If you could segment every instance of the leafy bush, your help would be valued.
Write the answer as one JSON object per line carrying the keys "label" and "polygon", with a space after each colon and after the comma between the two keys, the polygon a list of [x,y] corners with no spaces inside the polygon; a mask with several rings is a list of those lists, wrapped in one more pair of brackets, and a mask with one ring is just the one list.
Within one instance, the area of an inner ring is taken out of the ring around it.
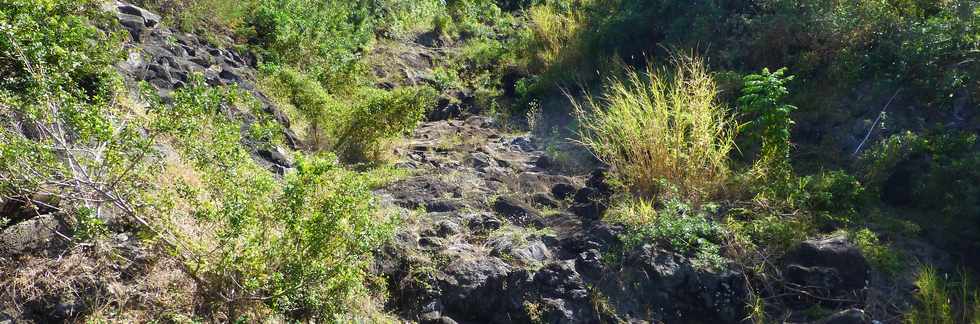
{"label": "leafy bush", "polygon": [[445,2],[449,15],[452,17],[459,34],[466,37],[476,37],[480,38],[492,36],[494,32],[494,26],[507,24],[508,17],[502,15],[502,11],[497,5],[496,0],[447,0]]}
{"label": "leafy bush", "polygon": [[869,189],[890,204],[935,212],[931,218],[918,220],[924,228],[943,233],[942,239],[957,246],[963,251],[969,251],[976,247],[978,229],[980,224],[980,176],[980,154],[976,150],[976,135],[951,132],[922,136],[910,133],[898,134],[887,139],[864,154],[860,160]]}
{"label": "leafy bush", "polygon": [[311,144],[313,149],[332,151],[348,162],[361,162],[378,160],[386,141],[410,131],[421,121],[428,109],[434,106],[437,95],[434,89],[427,87],[417,87],[399,88],[392,91],[387,91],[370,88],[361,88],[349,98],[339,99],[327,92],[321,85],[311,78],[297,71],[287,68],[268,68],[267,75],[262,84],[284,106],[295,122],[295,127]]}
{"label": "leafy bush", "polygon": [[122,92],[120,79],[112,66],[121,56],[119,43],[122,35],[104,33],[94,26],[108,21],[95,2],[85,1],[45,0],[41,1],[6,1],[0,11],[0,116],[0,200],[22,202],[29,206],[41,206],[57,210],[73,217],[80,232],[79,239],[92,238],[101,232],[108,213],[120,213],[131,221],[141,220],[138,214],[140,189],[145,186],[154,169],[147,159],[151,154],[152,134],[142,133],[143,119],[117,100]]}
{"label": "leafy bush", "polygon": [[896,166],[907,159],[916,151],[922,151],[924,143],[922,139],[917,135],[911,132],[903,132],[905,133],[896,134],[882,141],[870,150],[866,151],[861,157],[861,166],[864,180],[877,193],[882,185],[887,181]]}
{"label": "leafy bush", "polygon": [[492,39],[482,39],[478,40],[473,40],[464,45],[460,57],[468,70],[472,71],[487,70],[493,71],[499,64],[509,64],[513,59],[514,54],[508,43]]}
{"label": "leafy bush", "polygon": [[369,267],[373,261],[372,254],[393,231],[393,224],[377,217],[379,213],[373,203],[373,196],[364,178],[343,169],[329,156],[298,159],[296,166],[298,170],[287,177],[283,197],[279,198],[281,204],[287,207],[279,217],[285,228],[276,250],[278,266],[272,280],[276,298],[271,301],[275,308],[287,312],[307,312],[319,318],[328,319],[329,315],[347,313],[357,305],[352,303],[368,294],[365,284],[370,276]]}
{"label": "leafy bush", "polygon": [[316,80],[300,72],[290,68],[278,68],[266,66],[263,71],[264,76],[261,82],[264,91],[274,99],[284,110],[291,120],[291,128],[295,130],[299,136],[303,137],[310,147],[315,150],[329,149],[336,144],[336,136],[345,121],[349,119],[350,109],[344,105],[319,84]]}
{"label": "leafy bush", "polygon": [[857,217],[862,208],[869,202],[863,186],[856,177],[850,175],[843,171],[833,171],[805,177],[802,181],[805,185],[799,194],[793,196],[801,201],[796,205],[811,213],[815,214],[817,225],[827,232],[843,225],[850,225]]}
{"label": "leafy bush", "polygon": [[875,269],[889,275],[894,275],[901,271],[905,265],[903,264],[901,255],[886,244],[881,242],[877,234],[869,229],[862,229],[850,234],[850,239],[861,251]]}
{"label": "leafy bush", "polygon": [[336,151],[344,159],[350,161],[367,161],[378,160],[383,153],[385,141],[412,131],[423,118],[427,110],[434,106],[437,94],[431,87],[412,87],[410,88],[399,88],[392,91],[386,91],[371,89],[365,91],[358,106],[353,110],[350,120],[338,134]]}
{"label": "leafy bush", "polygon": [[626,202],[616,208],[606,219],[612,221],[624,224],[627,228],[622,238],[626,249],[628,251],[648,243],[655,243],[671,250],[694,258],[695,264],[708,268],[720,266],[725,262],[720,255],[720,246],[722,234],[722,228],[710,220],[708,215],[702,210],[696,210],[678,200],[672,200],[659,210],[655,209],[652,203],[640,200]]}
{"label": "leafy bush", "polygon": [[225,107],[239,101],[235,97],[247,94],[235,89],[209,88],[197,77],[189,86],[175,92],[172,106],[156,106],[152,111],[154,121],[152,129],[168,135],[181,160],[189,162],[191,177],[178,177],[170,187],[165,184],[155,196],[170,197],[174,201],[162,201],[154,211],[162,227],[171,229],[175,252],[187,266],[187,271],[203,285],[204,292],[221,296],[222,303],[211,307],[227,309],[231,315],[263,305],[292,318],[328,320],[335,315],[357,310],[355,303],[368,295],[365,286],[370,278],[367,268],[372,259],[371,254],[391,232],[391,223],[377,212],[366,178],[341,167],[332,155],[306,157],[299,154],[296,158],[296,171],[279,181],[255,162],[242,144],[241,120],[223,113]]}
{"label": "leafy bush", "polygon": [[830,172],[823,172],[816,175],[808,177],[807,186],[807,190],[810,196],[808,204],[810,210],[826,212],[837,212],[849,214],[855,213],[857,209],[864,205],[866,199],[864,187],[857,178],[843,171],[832,171]]}
{"label": "leafy bush", "polygon": [[[99,30],[95,24],[108,24],[108,16],[100,12],[96,3],[91,1],[71,1],[51,0],[31,1],[9,0],[0,11],[0,73],[3,77],[0,86],[5,103],[36,113],[51,97],[62,98],[70,103],[96,104],[111,98],[117,78],[111,65],[123,57],[119,47],[123,34],[107,34]],[[76,110],[85,109],[79,106]]]}
{"label": "leafy bush", "polygon": [[770,256],[783,254],[798,245],[798,243],[810,237],[817,232],[811,220],[805,217],[788,217],[770,212],[760,211],[752,211],[737,209],[730,214],[725,220],[725,226],[734,238],[734,242],[742,249],[750,251],[763,251],[762,255]]}
{"label": "leafy bush", "polygon": [[256,34],[255,42],[269,63],[294,66],[313,76],[327,89],[335,93],[343,89],[348,89],[356,85],[365,71],[360,62],[360,50],[371,40],[370,17],[368,9],[357,2],[335,0],[325,1],[303,0],[275,0],[261,2],[249,22]]}
{"label": "leafy bush", "polygon": [[383,0],[374,2],[373,16],[376,21],[376,31],[385,36],[397,38],[413,37],[415,33],[433,30],[441,34],[449,32],[451,20],[445,19],[448,18],[447,8],[442,0]]}
{"label": "leafy bush", "polygon": [[842,228],[849,228],[857,224],[867,224],[872,219],[863,213],[868,212],[867,204],[870,202],[863,186],[856,178],[843,171],[831,171],[803,177],[798,177],[792,174],[779,185],[753,182],[744,186],[759,192],[745,208],[736,208],[731,211],[726,219],[726,225],[734,235],[738,244],[747,248],[763,250],[770,254],[780,254],[795,246],[801,241],[820,233],[829,233]]}
{"label": "leafy bush", "polygon": [[444,67],[437,67],[433,69],[433,78],[435,82],[435,87],[440,91],[445,91],[451,89],[457,89],[462,88],[462,80],[460,79],[459,72],[455,69]]}
{"label": "leafy bush", "polygon": [[614,79],[610,81],[601,100],[588,99],[583,103],[574,104],[584,131],[581,133],[582,141],[599,159],[613,167],[613,171],[634,191],[649,196],[662,196],[668,194],[663,182],[676,187],[681,198],[698,203],[717,194],[729,176],[728,156],[733,146],[734,124],[728,111],[715,101],[716,91],[714,82],[700,59],[681,59],[672,72],[648,70],[644,77],[632,70],[625,79]]}
{"label": "leafy bush", "polygon": [[[762,156],[759,164],[784,170],[789,167],[790,137],[791,128],[794,123],[790,117],[790,113],[797,108],[784,103],[783,98],[790,93],[786,88],[786,83],[792,81],[794,77],[785,75],[785,68],[772,72],[765,68],[758,74],[750,74],[744,78],[744,85],[739,102],[746,113],[756,115],[749,125],[753,134],[762,144]],[[769,170],[773,172],[778,172],[781,170]]]}

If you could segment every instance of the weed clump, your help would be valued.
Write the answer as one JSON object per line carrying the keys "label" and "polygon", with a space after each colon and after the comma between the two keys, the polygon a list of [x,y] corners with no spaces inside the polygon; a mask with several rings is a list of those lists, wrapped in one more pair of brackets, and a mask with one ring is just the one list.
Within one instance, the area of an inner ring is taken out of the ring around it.
{"label": "weed clump", "polygon": [[627,230],[622,237],[626,251],[634,249],[648,243],[653,243],[685,255],[691,257],[696,266],[708,269],[712,269],[724,265],[725,261],[721,254],[721,244],[724,231],[722,227],[711,220],[707,210],[695,209],[688,205],[676,200],[672,200],[659,210],[655,209],[652,203],[641,200],[630,200],[622,203],[605,219],[626,225]]}
{"label": "weed clump", "polygon": [[960,281],[951,281],[948,275],[943,276],[933,267],[923,267],[914,281],[917,288],[915,295],[917,303],[910,312],[905,315],[904,322],[909,323],[947,324],[958,323],[980,323],[980,293],[974,285],[967,273],[959,273]]}
{"label": "weed clump", "polygon": [[599,159],[613,167],[615,173],[631,190],[646,196],[664,198],[669,192],[664,183],[675,186],[678,197],[697,203],[709,199],[721,191],[730,174],[727,157],[734,147],[735,126],[730,112],[716,101],[717,88],[703,61],[694,58],[678,60],[672,72],[649,69],[645,75],[630,70],[625,79],[612,79],[606,87],[605,94],[599,99],[588,98],[583,102],[576,102],[575,107],[582,127],[581,140]]}
{"label": "weed clump", "polygon": [[336,153],[344,162],[375,162],[383,159],[385,145],[390,140],[414,129],[436,102],[437,93],[431,87],[404,87],[390,91],[362,88],[349,97],[337,96],[330,93],[311,77],[290,68],[269,68],[268,76],[263,80],[264,87],[274,94],[294,120],[293,127],[313,151],[327,151]]}

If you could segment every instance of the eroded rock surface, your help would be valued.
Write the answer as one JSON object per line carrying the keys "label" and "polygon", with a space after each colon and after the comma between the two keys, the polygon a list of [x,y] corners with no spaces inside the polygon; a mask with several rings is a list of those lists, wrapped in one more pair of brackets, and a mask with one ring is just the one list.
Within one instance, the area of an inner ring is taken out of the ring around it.
{"label": "eroded rock surface", "polygon": [[[255,87],[255,57],[250,54],[242,54],[235,50],[215,46],[195,35],[182,32],[160,25],[160,17],[144,9],[122,2],[107,5],[107,10],[115,13],[121,24],[130,33],[130,41],[126,43],[129,57],[116,66],[128,80],[134,82],[146,82],[155,90],[162,101],[170,102],[173,92],[189,85],[195,75],[201,75],[208,86],[236,86],[250,93],[257,99],[263,113],[269,115],[282,125],[286,144],[295,149],[303,145],[300,140],[289,128],[290,122],[286,115]],[[245,146],[249,148],[256,161],[272,171],[282,174],[292,166],[292,162],[280,150],[272,149],[253,143],[245,142]],[[242,133],[246,135],[257,116],[248,111],[228,112],[243,119]]]}
{"label": "eroded rock surface", "polygon": [[[378,269],[389,279],[389,307],[407,320],[429,323],[595,323],[625,321],[681,323],[735,323],[744,319],[745,291],[741,275],[731,271],[714,272],[697,269],[683,256],[649,246],[623,252],[619,238],[622,228],[599,221],[613,194],[601,169],[588,174],[568,175],[553,169],[533,138],[500,132],[493,119],[476,116],[461,120],[452,119],[427,122],[420,127],[400,154],[399,166],[415,169],[413,175],[378,192],[389,206],[405,209],[407,222],[378,259]],[[615,253],[625,254],[619,262],[608,261]]]}

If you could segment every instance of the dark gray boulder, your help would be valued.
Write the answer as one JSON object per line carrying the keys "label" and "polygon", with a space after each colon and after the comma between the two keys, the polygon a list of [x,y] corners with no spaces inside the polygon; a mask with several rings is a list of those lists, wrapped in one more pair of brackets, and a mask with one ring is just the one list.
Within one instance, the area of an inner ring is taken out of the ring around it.
{"label": "dark gray boulder", "polygon": [[870,268],[868,262],[857,247],[850,243],[846,236],[840,235],[826,238],[804,241],[795,249],[788,254],[785,260],[787,279],[792,283],[809,288],[821,289],[832,292],[839,292],[864,288],[867,283]]}
{"label": "dark gray boulder", "polygon": [[12,225],[0,231],[0,257],[12,257],[27,254],[34,254],[63,246],[67,243],[66,237],[70,237],[71,233],[70,228],[64,218],[56,214],[50,214],[32,218]]}
{"label": "dark gray boulder", "polygon": [[572,196],[577,192],[577,188],[573,184],[567,183],[557,183],[551,187],[551,192],[555,197],[560,200],[564,200]]}
{"label": "dark gray boulder", "polygon": [[506,217],[516,224],[522,226],[532,223],[540,218],[540,213],[535,209],[526,203],[513,197],[504,196],[496,199],[493,204],[494,211]]}
{"label": "dark gray boulder", "polygon": [[526,136],[520,136],[511,140],[510,144],[515,148],[521,151],[527,152],[531,152],[535,150],[535,146],[530,138]]}
{"label": "dark gray boulder", "polygon": [[437,199],[426,202],[424,206],[428,212],[451,212],[461,210],[466,208],[466,204],[458,199]]}
{"label": "dark gray boulder", "polygon": [[467,227],[472,231],[476,233],[484,233],[495,230],[501,227],[503,223],[501,220],[490,214],[486,213],[478,213],[465,216]]}
{"label": "dark gray boulder", "polygon": [[669,323],[739,323],[746,317],[745,310],[748,292],[741,274],[730,270],[711,270],[697,268],[684,256],[647,245],[636,249],[625,256],[622,271],[606,275],[601,281],[601,287],[620,314],[632,314],[639,319],[658,321]]}
{"label": "dark gray boulder", "polygon": [[504,281],[511,270],[510,266],[498,258],[491,257],[471,260],[463,260],[451,263],[445,271],[447,276],[439,285],[442,293],[439,299],[446,309],[445,313],[456,319],[475,320],[485,318],[496,311],[495,307],[503,295],[501,291]]}
{"label": "dark gray boulder", "polygon": [[546,207],[551,208],[555,208],[559,207],[560,203],[556,200],[550,194],[542,192],[532,194],[532,200],[537,204]]}
{"label": "dark gray boulder", "polygon": [[544,243],[539,240],[524,243],[516,242],[510,237],[506,235],[495,237],[487,243],[491,249],[490,255],[505,258],[511,259],[519,264],[529,265],[539,263],[552,258],[552,252]]}
{"label": "dark gray boulder", "polygon": [[613,193],[612,187],[606,182],[607,170],[603,169],[598,169],[593,171],[585,187],[580,189],[575,193],[572,211],[577,215],[588,221],[592,221],[599,220],[609,208],[610,200]]}

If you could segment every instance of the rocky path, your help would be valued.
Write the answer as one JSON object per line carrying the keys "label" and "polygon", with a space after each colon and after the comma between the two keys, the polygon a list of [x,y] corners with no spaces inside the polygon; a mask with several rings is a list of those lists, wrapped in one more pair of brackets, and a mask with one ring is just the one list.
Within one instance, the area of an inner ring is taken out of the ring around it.
{"label": "rocky path", "polygon": [[[428,122],[421,126],[400,153],[400,166],[414,170],[413,175],[378,192],[387,205],[405,209],[407,216],[395,239],[379,258],[379,269],[388,279],[390,308],[405,319],[425,323],[584,323],[634,321],[704,323],[735,322],[741,319],[743,292],[735,273],[706,273],[695,270],[684,257],[649,247],[623,254],[617,235],[617,228],[598,221],[611,193],[601,170],[588,175],[565,175],[551,168],[552,164],[529,136],[501,133],[491,118],[475,116],[467,119]],[[622,255],[621,262],[607,262],[602,259]]]}

